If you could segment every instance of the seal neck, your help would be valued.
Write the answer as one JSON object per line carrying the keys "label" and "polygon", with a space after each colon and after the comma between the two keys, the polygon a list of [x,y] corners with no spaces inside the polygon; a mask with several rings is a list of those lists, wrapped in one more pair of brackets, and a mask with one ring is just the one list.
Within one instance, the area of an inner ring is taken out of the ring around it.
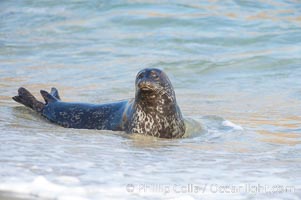
{"label": "seal neck", "polygon": [[185,126],[183,118],[180,110],[177,105],[175,101],[169,101],[171,100],[166,101],[165,98],[161,98],[148,102],[140,99],[136,99],[133,104],[128,130],[132,133],[137,133],[141,134],[154,136],[162,138],[178,138],[182,136],[185,132]]}
{"label": "seal neck", "polygon": [[147,108],[166,107],[173,107],[175,104],[176,106],[176,99],[174,94],[167,93],[163,94],[158,93],[154,92],[150,92],[138,91],[136,93],[135,102],[137,105],[141,105],[139,106],[144,109]]}

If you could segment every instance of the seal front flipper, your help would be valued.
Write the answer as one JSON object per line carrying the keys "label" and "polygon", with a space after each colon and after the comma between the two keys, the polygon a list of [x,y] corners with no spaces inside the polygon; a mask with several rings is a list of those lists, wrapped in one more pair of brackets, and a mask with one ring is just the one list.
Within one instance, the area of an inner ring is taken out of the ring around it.
{"label": "seal front flipper", "polygon": [[12,99],[21,104],[25,105],[25,106],[30,108],[40,113],[41,113],[45,105],[46,104],[44,104],[36,99],[29,91],[22,87],[21,86],[18,90],[18,95],[13,97],[12,98]]}

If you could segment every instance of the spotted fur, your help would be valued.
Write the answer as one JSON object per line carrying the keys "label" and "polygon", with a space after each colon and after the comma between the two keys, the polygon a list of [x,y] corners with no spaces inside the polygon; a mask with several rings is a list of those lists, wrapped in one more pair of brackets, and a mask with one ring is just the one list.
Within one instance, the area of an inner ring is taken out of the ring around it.
{"label": "spotted fur", "polygon": [[[136,90],[135,99],[131,107],[129,115],[129,122],[127,128],[128,132],[154,136],[164,138],[178,138],[183,136],[185,132],[185,126],[183,118],[180,110],[177,104],[175,95],[174,90],[170,81],[164,72],[160,70],[156,69],[145,69],[138,73],[136,80]],[[155,72],[155,75],[151,74]]]}

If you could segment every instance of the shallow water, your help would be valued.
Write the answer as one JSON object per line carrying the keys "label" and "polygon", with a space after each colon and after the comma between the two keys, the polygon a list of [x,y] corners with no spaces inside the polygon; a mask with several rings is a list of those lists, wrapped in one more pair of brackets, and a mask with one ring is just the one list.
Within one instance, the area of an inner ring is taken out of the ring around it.
{"label": "shallow water", "polygon": [[[0,1],[0,192],[0,197],[6,198],[49,199],[155,199],[297,199],[301,198],[301,42],[301,2],[297,0],[255,1],[226,1],[210,0],[197,3],[192,1],[94,1],[28,1]],[[134,81],[136,73],[144,67],[157,67],[163,69],[170,77],[176,91],[178,103],[189,122],[189,137],[177,140],[167,140],[106,131],[65,129],[49,123],[36,114],[10,100],[20,86],[24,86],[40,98],[39,89],[49,89],[53,86],[58,88],[64,100],[97,103],[132,98],[134,94]]]}

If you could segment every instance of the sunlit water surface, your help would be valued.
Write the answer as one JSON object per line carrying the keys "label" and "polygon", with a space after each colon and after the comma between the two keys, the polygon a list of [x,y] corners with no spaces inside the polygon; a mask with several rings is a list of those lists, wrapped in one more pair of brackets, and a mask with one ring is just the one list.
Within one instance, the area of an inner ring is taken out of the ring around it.
{"label": "sunlit water surface", "polygon": [[[177,1],[84,1],[73,0],[48,1],[0,1],[0,197],[6,199],[18,198],[37,199],[213,199],[299,199],[301,195],[301,12],[301,2],[297,0],[253,1]],[[157,67],[163,69],[170,77],[175,89],[179,106],[186,117],[189,130],[186,139],[167,140],[107,131],[67,129],[51,124],[33,112],[10,100],[20,86],[26,87],[40,98],[39,90],[57,87],[63,100],[96,103],[132,98],[134,94],[134,81],[136,73],[144,67]]]}

